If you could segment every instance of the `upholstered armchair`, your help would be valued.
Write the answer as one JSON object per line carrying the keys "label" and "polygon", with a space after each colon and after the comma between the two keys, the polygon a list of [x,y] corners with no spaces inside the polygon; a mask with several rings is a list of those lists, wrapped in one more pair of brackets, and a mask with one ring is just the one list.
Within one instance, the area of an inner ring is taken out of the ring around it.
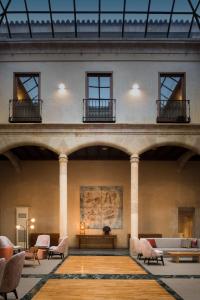
{"label": "upholstered armchair", "polygon": [[2,295],[3,296],[5,300],[7,300],[7,294],[11,292],[13,292],[15,295],[16,299],[18,299],[18,297],[16,289],[18,285],[20,280],[23,267],[24,264],[25,252],[21,252],[11,257],[11,259],[7,261],[3,275],[2,280],[0,284],[0,295]]}
{"label": "upholstered armchair", "polygon": [[8,260],[12,257],[13,253],[13,245],[9,239],[5,236],[0,236],[0,258],[6,258],[4,259]]}
{"label": "upholstered armchair", "polygon": [[35,247],[37,247],[41,249],[48,249],[50,245],[50,236],[48,235],[38,235],[36,242]]}
{"label": "upholstered armchair", "polygon": [[48,255],[48,259],[55,255],[60,255],[61,259],[65,258],[64,257],[65,250],[67,249],[68,243],[68,238],[66,237],[64,238],[62,238],[59,243],[58,246],[51,246],[49,249]]}
{"label": "upholstered armchair", "polygon": [[3,276],[6,263],[6,262],[5,258],[1,258],[0,261],[0,286],[1,284],[2,278]]}
{"label": "upholstered armchair", "polygon": [[149,242],[145,239],[140,239],[140,242],[142,254],[144,258],[144,262],[145,264],[147,260],[148,261],[148,265],[151,260],[156,260],[158,264],[159,261],[161,261],[164,266],[163,251],[153,248]]}

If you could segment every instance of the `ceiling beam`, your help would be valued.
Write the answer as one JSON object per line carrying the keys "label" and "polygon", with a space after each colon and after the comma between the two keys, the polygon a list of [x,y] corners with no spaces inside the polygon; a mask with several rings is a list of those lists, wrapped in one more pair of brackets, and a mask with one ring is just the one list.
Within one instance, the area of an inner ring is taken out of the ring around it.
{"label": "ceiling beam", "polygon": [[17,156],[12,153],[11,151],[6,151],[8,152],[4,152],[3,155],[8,158],[11,163],[15,169],[17,173],[20,173],[22,169],[21,167],[21,163]]}
{"label": "ceiling beam", "polygon": [[181,172],[181,171],[185,166],[186,164],[190,159],[191,158],[196,154],[193,151],[189,150],[187,151],[182,155],[181,155],[177,161],[178,165],[178,171]]}

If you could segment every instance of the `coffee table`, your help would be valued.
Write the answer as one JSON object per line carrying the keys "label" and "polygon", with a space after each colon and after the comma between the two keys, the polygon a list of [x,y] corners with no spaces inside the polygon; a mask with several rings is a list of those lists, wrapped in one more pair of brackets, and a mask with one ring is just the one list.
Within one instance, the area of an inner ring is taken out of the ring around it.
{"label": "coffee table", "polygon": [[198,262],[200,263],[200,252],[196,251],[197,252],[189,251],[175,251],[171,252],[168,252],[168,255],[172,257],[172,261],[177,262],[175,263],[179,263],[179,259],[185,257],[183,258],[187,257],[191,257],[193,261]]}

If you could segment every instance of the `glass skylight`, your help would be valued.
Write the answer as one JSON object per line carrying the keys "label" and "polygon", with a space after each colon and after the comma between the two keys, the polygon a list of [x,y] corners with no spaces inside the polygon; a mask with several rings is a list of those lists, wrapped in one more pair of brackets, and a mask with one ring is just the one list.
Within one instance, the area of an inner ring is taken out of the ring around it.
{"label": "glass skylight", "polygon": [[174,39],[200,39],[200,0],[167,0],[163,1],[157,0],[0,0],[0,40],[13,39],[25,39],[29,38],[33,39],[66,38],[81,38],[88,39],[92,38],[135,39],[142,39],[146,38],[151,39],[169,38]]}

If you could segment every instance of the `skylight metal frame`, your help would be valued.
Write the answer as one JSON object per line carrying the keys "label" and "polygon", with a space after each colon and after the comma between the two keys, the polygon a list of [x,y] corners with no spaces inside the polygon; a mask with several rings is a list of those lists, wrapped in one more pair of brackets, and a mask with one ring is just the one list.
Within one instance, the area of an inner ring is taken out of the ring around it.
{"label": "skylight metal frame", "polygon": [[[51,0],[47,0],[48,10],[30,10],[28,7],[28,0],[24,0],[24,10],[9,10],[10,4],[15,0],[8,0],[7,5],[4,7],[1,0],[0,1],[0,5],[2,9],[2,13],[0,15],[0,28],[2,25],[6,25],[9,39],[13,39],[12,31],[10,27],[10,23],[8,19],[8,15],[12,15],[23,14],[26,16],[25,23],[28,27],[29,37],[31,39],[35,37],[32,28],[34,24],[30,19],[30,14],[33,15],[38,14],[45,15],[49,15],[50,33],[52,38],[56,38],[55,23],[53,19],[54,14],[59,15],[61,17],[67,14],[73,15],[73,21],[70,21],[74,27],[73,36],[76,39],[80,37],[78,30],[78,26],[77,15],[82,14],[93,15],[97,16],[95,23],[97,27],[96,37],[100,39],[103,37],[101,28],[103,20],[102,15],[121,15],[120,21],[121,23],[121,31],[118,32],[118,36],[123,39],[123,37],[127,39],[125,27],[127,23],[126,18],[127,15],[138,16],[142,15],[146,16],[144,22],[144,26],[143,39],[151,37],[150,33],[148,29],[151,20],[150,15],[164,15],[169,16],[169,20],[167,20],[167,28],[164,38],[170,38],[171,29],[173,22],[173,16],[176,15],[181,17],[181,15],[185,15],[191,16],[191,20],[189,25],[189,29],[185,34],[185,38],[191,38],[192,31],[194,23],[199,30],[200,35],[200,17],[197,11],[200,5],[200,0],[198,2],[195,7],[191,0],[186,0],[191,10],[189,11],[173,11],[177,0],[172,0],[172,4],[171,8],[167,11],[162,9],[162,4],[160,10],[151,10],[152,0],[148,0],[148,5],[147,10],[127,10],[127,0],[121,0],[123,5],[122,10],[102,10],[101,4],[101,0],[97,0],[97,10],[77,10],[77,5],[76,0],[72,0],[73,9],[68,10],[66,5],[66,10],[52,10]],[[0,34],[0,40],[1,38],[1,32]],[[164,18],[162,21],[164,22]]]}

